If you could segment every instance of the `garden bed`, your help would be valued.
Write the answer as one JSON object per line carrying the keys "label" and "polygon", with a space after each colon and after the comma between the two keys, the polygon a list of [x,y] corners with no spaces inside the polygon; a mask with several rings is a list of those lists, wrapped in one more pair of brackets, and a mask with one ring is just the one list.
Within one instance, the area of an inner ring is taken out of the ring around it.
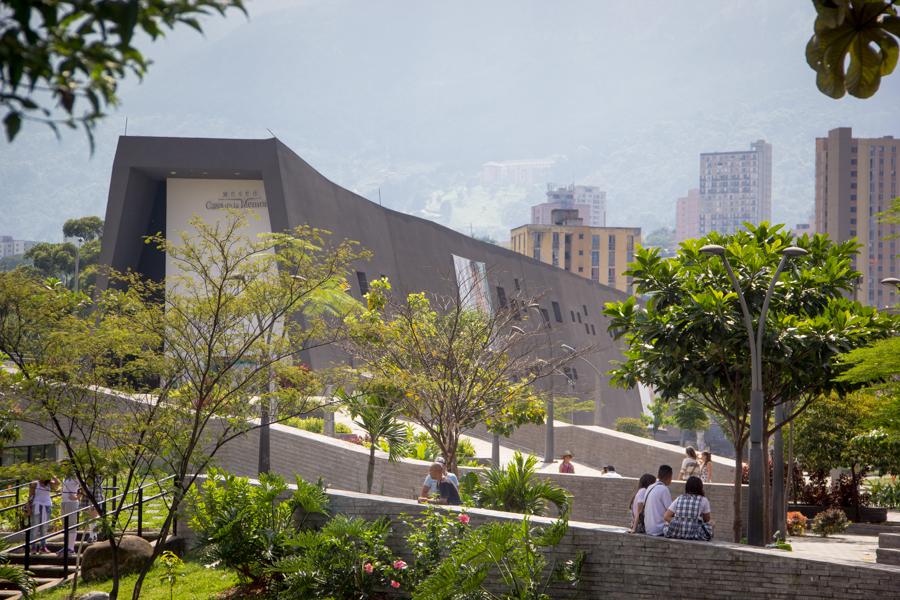
{"label": "garden bed", "polygon": [[[859,519],[856,518],[856,508],[843,506],[845,507],[840,507],[851,521],[863,523],[884,523],[887,519],[887,509],[876,507],[859,507]],[[809,519],[812,519],[818,514],[828,509],[829,507],[819,505],[799,504],[789,504],[788,511],[797,511],[801,513]]]}

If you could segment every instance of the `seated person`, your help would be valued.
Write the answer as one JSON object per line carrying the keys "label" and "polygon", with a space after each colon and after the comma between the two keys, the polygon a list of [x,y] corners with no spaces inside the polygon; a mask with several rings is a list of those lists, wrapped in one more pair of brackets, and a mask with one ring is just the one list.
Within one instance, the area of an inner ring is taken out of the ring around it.
{"label": "seated person", "polygon": [[450,478],[450,474],[445,473],[443,464],[435,462],[430,467],[418,500],[422,503],[457,505],[461,504],[458,487]]}
{"label": "seated person", "polygon": [[685,493],[672,502],[664,516],[666,522],[663,533],[665,537],[681,539],[708,541],[713,538],[713,530],[710,522],[711,516],[711,510],[709,501],[705,496],[701,479],[695,476],[690,476],[685,485]]}

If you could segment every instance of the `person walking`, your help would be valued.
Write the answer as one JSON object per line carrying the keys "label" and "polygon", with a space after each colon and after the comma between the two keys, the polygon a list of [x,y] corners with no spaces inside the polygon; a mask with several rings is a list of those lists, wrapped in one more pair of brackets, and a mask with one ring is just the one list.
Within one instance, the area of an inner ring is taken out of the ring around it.
{"label": "person walking", "polygon": [[571,451],[565,451],[562,455],[562,461],[559,467],[559,472],[567,474],[574,474],[575,472],[574,466],[572,462],[573,455]]}
{"label": "person walking", "polygon": [[679,475],[679,479],[686,480],[687,478],[698,474],[700,466],[697,457],[697,452],[693,447],[689,446],[685,448],[686,457],[683,460]]}
{"label": "person walking", "polygon": [[664,537],[691,540],[710,541],[713,536],[713,530],[711,522],[711,509],[709,501],[705,496],[702,482],[699,477],[690,476],[685,485],[685,493],[679,496],[669,507],[665,513],[664,518],[666,523],[664,527]]}
{"label": "person walking", "polygon": [[[69,553],[74,553],[77,527],[79,516],[81,488],[79,480],[70,472],[67,477],[63,480],[61,488],[61,516],[69,515],[69,529],[67,533],[65,543]],[[57,553],[62,555],[65,550],[61,550]]]}
{"label": "person walking", "polygon": [[665,523],[664,516],[672,502],[671,493],[669,489],[673,476],[673,468],[668,465],[661,465],[658,470],[657,481],[648,487],[644,503],[643,511],[646,533],[655,536],[662,536]]}
{"label": "person walking", "polygon": [[700,479],[704,483],[712,483],[712,466],[711,452],[708,450],[704,450],[701,455],[701,460],[699,474]]}
{"label": "person walking", "polygon": [[648,473],[644,473],[639,480],[638,487],[629,503],[629,510],[631,515],[632,525],[630,531],[632,533],[646,533],[644,522],[639,518],[644,508],[646,495],[648,487],[656,482],[656,477]]}
{"label": "person walking", "polygon": [[29,505],[31,513],[31,526],[36,528],[32,533],[32,538],[38,539],[33,546],[34,553],[49,553],[46,536],[50,533],[49,523],[52,513],[52,493],[59,483],[56,477],[32,482],[29,487]]}

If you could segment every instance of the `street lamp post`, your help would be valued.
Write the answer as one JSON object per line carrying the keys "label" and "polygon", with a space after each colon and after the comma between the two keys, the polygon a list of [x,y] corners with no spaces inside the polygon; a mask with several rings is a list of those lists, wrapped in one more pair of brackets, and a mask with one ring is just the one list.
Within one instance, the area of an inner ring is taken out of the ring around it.
{"label": "street lamp post", "polygon": [[[754,335],[752,318],[744,295],[725,253],[725,248],[719,245],[706,245],[699,249],[701,253],[721,257],[727,273],[739,300],[748,337],[751,359],[750,438],[750,474],[748,506],[748,544],[755,546],[764,546],[766,541],[764,530],[764,501],[763,482],[767,472],[762,445],[764,426],[764,404],[761,359],[763,336],[769,303],[777,281],[790,258],[807,254],[806,250],[793,246],[785,248],[782,252],[782,257],[770,283],[760,312],[756,334]],[[778,456],[780,444],[776,438],[776,457],[775,472],[780,475],[783,470],[783,456]],[[783,498],[783,478],[779,476],[774,478],[776,483],[776,498]],[[783,408],[776,406],[776,419],[779,423],[783,421]],[[776,507],[783,506],[783,501],[776,501]],[[781,471],[778,471],[778,462],[782,464]],[[781,496],[777,496],[780,488]]]}
{"label": "street lamp post", "polygon": [[[591,362],[582,356],[576,356],[589,366],[596,374],[598,378],[598,382],[595,391],[596,391],[596,395],[594,399],[594,416],[593,421],[595,426],[601,426],[602,391],[603,379],[603,373]],[[576,350],[571,346],[567,344],[561,344],[561,348],[566,352],[570,354],[575,354]]]}

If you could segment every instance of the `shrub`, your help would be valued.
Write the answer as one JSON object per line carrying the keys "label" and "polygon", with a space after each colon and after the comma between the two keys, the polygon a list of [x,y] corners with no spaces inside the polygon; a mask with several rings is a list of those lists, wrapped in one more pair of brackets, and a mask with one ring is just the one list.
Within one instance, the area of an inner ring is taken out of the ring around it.
{"label": "shrub", "polygon": [[[316,417],[292,417],[284,421],[284,424],[293,427],[315,433],[324,433],[324,419]],[[335,422],[335,434],[352,434],[353,432],[349,426],[341,422]]]}
{"label": "shrub", "polygon": [[616,419],[614,427],[618,431],[646,438],[650,437],[646,427],[640,418],[621,417]]}
{"label": "shrub", "polygon": [[795,511],[787,512],[787,527],[789,535],[799,536],[804,535],[806,528],[808,519],[802,513]]}
{"label": "shrub", "polygon": [[[435,571],[416,588],[414,598],[426,598],[430,600],[448,600],[494,598],[498,600],[551,600],[547,590],[552,582],[562,582],[577,590],[585,554],[580,552],[570,559],[558,563],[558,553],[552,551],[561,541],[568,529],[568,522],[563,518],[547,526],[533,526],[526,517],[521,523],[490,523],[468,531],[447,558],[441,562]],[[488,583],[487,577],[493,573],[498,577]]]}
{"label": "shrub", "polygon": [[270,570],[283,576],[283,580],[274,586],[278,598],[288,599],[303,598],[327,598],[333,600],[356,600],[362,598],[373,598],[375,590],[391,588],[405,588],[409,580],[406,563],[395,556],[387,546],[387,539],[390,532],[390,522],[386,517],[376,521],[367,521],[360,518],[337,515],[317,531],[301,531],[291,542],[292,554],[279,560]]}
{"label": "shrub", "polygon": [[812,531],[824,537],[845,531],[849,525],[849,522],[844,511],[839,508],[831,508],[818,514],[814,519],[811,527]]}
{"label": "shrub", "polygon": [[867,481],[868,492],[873,505],[886,508],[896,508],[900,507],[900,479],[896,476],[885,476],[880,478]]}
{"label": "shrub", "polygon": [[489,469],[484,475],[483,480],[466,476],[462,490],[474,500],[475,504],[480,507],[532,515],[543,515],[550,503],[555,505],[560,514],[567,514],[570,505],[571,497],[566,490],[550,481],[539,479],[536,475],[537,457],[530,455],[526,458],[517,451],[511,461],[503,467]]}
{"label": "shrub", "polygon": [[283,479],[276,475],[263,473],[259,477],[259,485],[252,485],[248,479],[212,469],[207,480],[191,492],[189,502],[192,507],[191,526],[196,533],[200,552],[209,562],[219,562],[236,573],[243,583],[256,583],[268,577],[268,570],[277,560],[286,555],[288,543],[296,533],[294,510],[300,508],[306,514],[325,513],[328,500],[322,488],[297,478],[298,490],[287,500],[278,499],[289,490]]}
{"label": "shrub", "polygon": [[324,419],[316,417],[292,417],[284,421],[284,424],[303,430],[315,433],[323,433],[324,429]]}
{"label": "shrub", "polygon": [[406,544],[413,558],[413,562],[410,568],[410,575],[416,581],[420,581],[432,574],[441,562],[454,551],[470,528],[468,514],[450,511],[430,505],[419,515],[415,517],[404,516],[402,523],[409,532],[406,537]]}

